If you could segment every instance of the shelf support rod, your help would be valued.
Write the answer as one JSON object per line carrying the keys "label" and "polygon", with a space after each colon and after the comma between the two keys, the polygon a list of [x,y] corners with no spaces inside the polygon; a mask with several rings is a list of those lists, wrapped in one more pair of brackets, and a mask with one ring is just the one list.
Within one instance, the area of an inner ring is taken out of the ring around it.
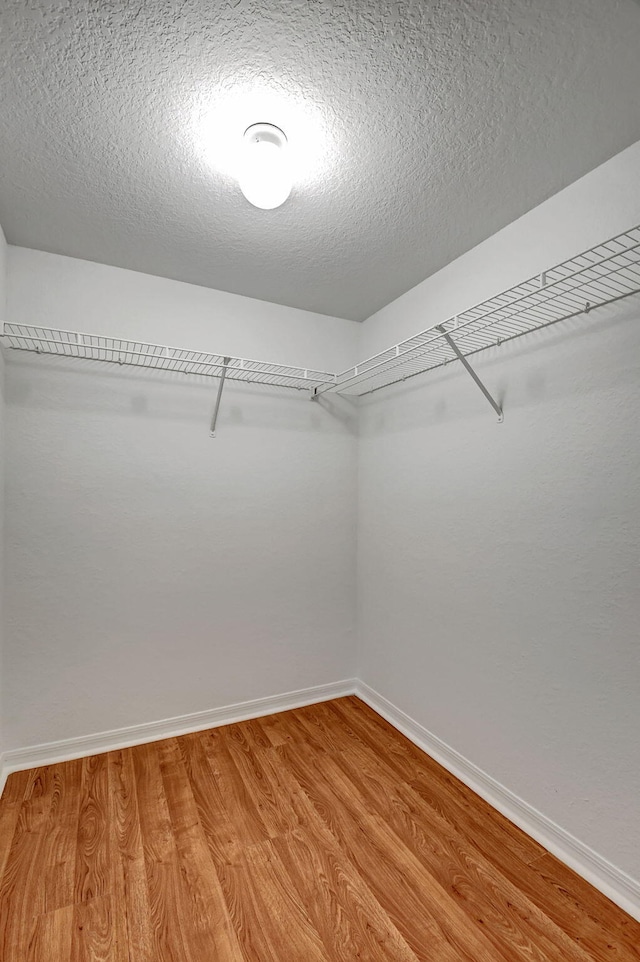
{"label": "shelf support rod", "polygon": [[504,419],[502,408],[494,399],[479,377],[473,369],[466,358],[460,351],[458,347],[451,337],[442,326],[438,326],[436,330],[440,331],[443,337],[465,368],[498,416],[498,422],[502,423]]}
{"label": "shelf support rod", "polygon": [[216,399],[210,429],[210,436],[214,439],[216,435],[215,432],[218,414],[228,366],[231,359],[230,357],[224,357],[222,371],[220,377]]}

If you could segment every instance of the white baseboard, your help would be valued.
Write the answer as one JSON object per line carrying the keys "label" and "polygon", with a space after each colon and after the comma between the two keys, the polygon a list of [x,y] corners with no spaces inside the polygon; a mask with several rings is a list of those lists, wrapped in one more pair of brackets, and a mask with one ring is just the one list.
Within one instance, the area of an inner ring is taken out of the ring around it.
{"label": "white baseboard", "polygon": [[9,774],[13,772],[120,749],[267,715],[333,699],[355,693],[356,679],[347,679],[340,681],[189,714],[114,730],[6,751],[0,758],[0,794]]}
{"label": "white baseboard", "polygon": [[640,882],[627,874],[515,794],[448,745],[363,682],[357,681],[356,695],[424,751],[564,863],[640,922]]}

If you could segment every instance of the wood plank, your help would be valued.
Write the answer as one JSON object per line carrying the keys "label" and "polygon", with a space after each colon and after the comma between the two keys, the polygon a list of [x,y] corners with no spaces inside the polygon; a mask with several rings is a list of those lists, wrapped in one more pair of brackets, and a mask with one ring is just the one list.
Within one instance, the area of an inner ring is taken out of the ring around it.
{"label": "wood plank", "polygon": [[322,941],[270,839],[238,851],[233,859],[218,868],[221,884],[245,962],[331,962],[331,956],[326,954]]}
{"label": "wood plank", "polygon": [[33,935],[27,947],[25,962],[70,962],[71,957],[75,907],[71,904],[39,916],[34,921]]}
{"label": "wood plank", "polygon": [[295,780],[286,766],[282,765],[282,760],[279,754],[272,750],[262,750],[258,757],[262,778],[259,789],[263,798],[272,809],[271,815],[267,817],[262,813],[266,824],[271,826],[273,833],[272,838],[282,834],[287,834],[309,824],[309,816],[312,811],[300,786]]}
{"label": "wood plank", "polygon": [[118,939],[119,929],[116,910],[112,897],[108,894],[77,903],[74,907],[70,962],[129,962],[128,947]]}
{"label": "wood plank", "polygon": [[132,750],[124,750],[108,754],[108,771],[112,857],[118,863],[114,873],[116,881],[116,909],[120,923],[126,925],[126,936],[131,962],[153,962],[153,938],[147,877],[138,806]]}
{"label": "wood plank", "polygon": [[164,790],[158,755],[157,743],[133,748],[133,757],[139,813],[149,897],[149,917],[152,935],[152,957],[155,962],[174,962],[178,959],[188,962],[201,962],[191,952],[188,935],[188,913],[183,882]]}
{"label": "wood plank", "polygon": [[51,806],[44,831],[45,837],[41,856],[44,866],[44,885],[34,906],[34,913],[51,916],[51,925],[58,926],[62,917],[54,915],[57,910],[73,904],[75,897],[75,877],[79,818],[81,794],[78,790],[82,771],[82,761],[79,759],[51,766],[52,790]]}
{"label": "wood plank", "polygon": [[16,827],[25,793],[30,777],[28,770],[9,774],[0,803],[0,879],[2,878],[7,860],[10,852]]}
{"label": "wood plank", "polygon": [[259,719],[259,723],[266,736],[273,747],[288,743],[294,738],[289,728],[290,719],[294,717],[296,711],[287,711],[265,716]]}
{"label": "wood plank", "polygon": [[351,962],[355,959],[366,959],[372,962],[387,962],[391,959],[401,962],[418,962],[416,956],[364,881],[358,875],[331,836],[316,827],[315,822],[310,829],[299,828],[274,840],[272,844],[278,853],[313,924],[320,936],[329,958],[338,962]]}
{"label": "wood plank", "polygon": [[75,876],[75,903],[86,902],[100,898],[109,894],[112,881],[108,824],[109,798],[108,773],[108,762],[106,753],[82,759],[80,790],[80,805],[78,822]]}
{"label": "wood plank", "polygon": [[44,864],[41,855],[44,849],[46,836],[45,829],[50,808],[53,786],[50,767],[44,767],[28,773],[24,799],[21,803],[10,850],[6,860],[0,886],[0,958],[5,962],[23,962],[28,947],[34,936],[36,916],[33,908],[42,902]]}
{"label": "wood plank", "polygon": [[[291,811],[285,800],[286,793],[282,792],[272,760],[274,752],[263,748],[262,743],[236,737],[223,732],[221,743],[225,746],[243,784],[242,798],[249,799],[261,822],[261,836],[264,841],[266,837],[273,838],[289,831],[299,821],[297,815]],[[254,747],[259,743],[261,747]],[[242,833],[243,838],[247,837]]]}
{"label": "wood plank", "polygon": [[188,896],[189,917],[188,938],[197,959],[214,959],[218,962],[242,962],[242,953],[231,922],[214,863],[208,850],[206,839],[184,764],[180,747],[176,739],[159,743],[158,750],[168,809],[181,870]]}
{"label": "wood plank", "polygon": [[209,763],[209,755],[206,750],[207,736],[215,733],[198,733],[184,736],[180,740],[183,762],[210,855],[215,865],[223,864],[227,861],[234,849],[241,844],[241,837],[234,823],[234,813],[227,809],[221,790],[220,781]]}
{"label": "wood plank", "polygon": [[26,789],[33,776],[33,772],[38,770],[31,770],[14,771],[8,775],[5,784],[3,791],[0,797],[0,803],[3,805],[23,801]]}
{"label": "wood plank", "polygon": [[227,742],[232,741],[249,751],[259,751],[271,748],[272,744],[267,734],[261,724],[261,720],[256,718],[225,726],[220,727],[218,731],[227,738]]}
{"label": "wood plank", "polygon": [[267,840],[269,834],[251,793],[247,791],[247,786],[241,775],[229,749],[228,738],[224,728],[220,728],[207,734],[210,736],[204,739],[205,751],[212,771],[217,783],[219,793],[226,811],[233,814],[234,832],[248,845]]}

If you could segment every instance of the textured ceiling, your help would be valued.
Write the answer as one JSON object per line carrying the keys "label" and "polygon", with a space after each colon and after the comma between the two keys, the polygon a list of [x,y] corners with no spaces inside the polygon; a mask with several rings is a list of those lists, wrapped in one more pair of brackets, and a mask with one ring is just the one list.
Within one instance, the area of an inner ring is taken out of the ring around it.
{"label": "textured ceiling", "polygon": [[[640,7],[631,0],[218,0],[70,0],[58,2],[4,0],[0,15],[0,218],[9,242],[103,262],[344,317],[362,319],[510,221],[640,137]],[[230,152],[248,124],[266,120],[285,128],[300,171],[291,199],[276,211],[257,211],[242,197],[233,179]]]}

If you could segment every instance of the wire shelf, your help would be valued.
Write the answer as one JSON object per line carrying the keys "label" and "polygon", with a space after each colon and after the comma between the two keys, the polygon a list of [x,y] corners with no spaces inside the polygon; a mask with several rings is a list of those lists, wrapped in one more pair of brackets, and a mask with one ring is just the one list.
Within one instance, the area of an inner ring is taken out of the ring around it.
{"label": "wire shelf", "polygon": [[317,389],[317,395],[330,391],[349,395],[362,396],[455,361],[457,356],[445,335],[453,341],[463,356],[469,356],[512,339],[640,292],[640,225],[461,313],[438,323],[341,373]]}
{"label": "wire shelf", "polygon": [[190,375],[220,377],[226,368],[226,379],[308,391],[335,378],[332,373],[280,364],[151,344],[142,342],[14,323],[4,323],[1,343],[10,349],[125,365],[129,365]]}
{"label": "wire shelf", "polygon": [[353,396],[365,395],[528,333],[588,312],[640,292],[640,229],[639,225],[457,315],[450,317],[338,374],[293,366],[157,345],[143,342],[6,322],[1,336],[2,344],[11,349],[162,370],[188,375],[198,375],[247,382],[308,391],[314,397],[330,391]]}

